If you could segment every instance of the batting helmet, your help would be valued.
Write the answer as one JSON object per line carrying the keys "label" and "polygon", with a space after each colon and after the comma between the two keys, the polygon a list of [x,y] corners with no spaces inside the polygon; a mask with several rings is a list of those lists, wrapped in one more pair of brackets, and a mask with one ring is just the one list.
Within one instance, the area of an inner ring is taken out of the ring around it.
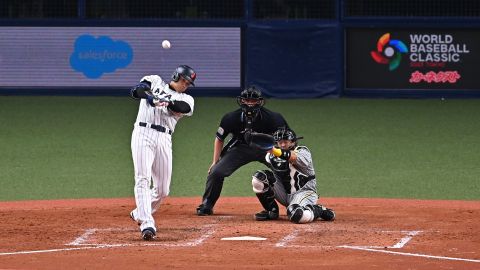
{"label": "batting helmet", "polygon": [[282,140],[288,140],[294,142],[295,142],[295,147],[297,144],[297,140],[302,139],[304,138],[302,137],[297,137],[296,133],[292,130],[287,127],[281,127],[275,131],[273,135],[275,143],[277,143]]}
{"label": "batting helmet", "polygon": [[179,66],[178,66],[172,75],[172,81],[178,82],[180,78],[181,77],[188,81],[192,86],[195,86],[194,82],[196,78],[196,72],[190,67],[186,65],[181,65]]}

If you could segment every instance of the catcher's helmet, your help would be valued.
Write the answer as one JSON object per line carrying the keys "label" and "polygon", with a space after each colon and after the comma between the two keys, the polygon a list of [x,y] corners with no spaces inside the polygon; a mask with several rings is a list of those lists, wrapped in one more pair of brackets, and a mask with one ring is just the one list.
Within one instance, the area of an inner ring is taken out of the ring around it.
{"label": "catcher's helmet", "polygon": [[273,135],[275,143],[277,143],[282,140],[288,140],[294,142],[295,142],[295,147],[297,144],[297,140],[302,139],[304,138],[302,137],[297,137],[296,133],[292,130],[287,127],[281,127],[275,131]]}
{"label": "catcher's helmet", "polygon": [[265,103],[265,101],[262,95],[261,91],[254,86],[250,86],[244,90],[240,93],[240,96],[237,96],[237,102],[244,112],[250,112],[250,113],[254,112],[256,113]]}
{"label": "catcher's helmet", "polygon": [[186,65],[181,65],[179,66],[178,66],[172,75],[172,81],[178,82],[180,78],[180,76],[186,80],[193,86],[195,86],[194,81],[196,78],[196,72],[190,67]]}

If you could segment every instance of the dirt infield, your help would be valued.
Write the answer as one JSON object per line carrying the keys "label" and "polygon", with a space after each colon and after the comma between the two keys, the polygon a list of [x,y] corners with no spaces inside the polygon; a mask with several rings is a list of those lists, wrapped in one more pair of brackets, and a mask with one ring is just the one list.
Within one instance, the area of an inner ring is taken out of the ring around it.
{"label": "dirt infield", "polygon": [[[287,221],[284,208],[278,221],[254,222],[251,215],[261,208],[255,198],[221,198],[213,216],[199,217],[194,214],[196,205],[200,202],[200,198],[168,198],[155,216],[158,228],[157,238],[151,242],[141,241],[137,225],[127,216],[134,205],[134,199],[78,200],[11,202],[0,202],[0,269],[225,269],[303,269],[314,267],[326,269],[480,269],[480,201],[429,201],[419,200],[326,198],[321,201],[336,210],[337,220],[333,222],[318,221],[310,224],[293,224]],[[227,240],[236,237],[244,240]]]}

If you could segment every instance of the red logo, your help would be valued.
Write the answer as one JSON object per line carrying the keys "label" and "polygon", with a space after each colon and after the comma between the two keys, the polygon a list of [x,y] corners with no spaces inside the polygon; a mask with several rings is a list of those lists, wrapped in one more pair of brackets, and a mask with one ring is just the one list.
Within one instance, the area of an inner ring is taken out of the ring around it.
{"label": "red logo", "polygon": [[427,82],[428,83],[455,83],[461,78],[460,74],[456,71],[441,71],[437,73],[432,71],[428,72],[424,74],[418,71],[416,71],[411,74],[411,77],[409,81],[411,83],[419,83],[423,81]]}

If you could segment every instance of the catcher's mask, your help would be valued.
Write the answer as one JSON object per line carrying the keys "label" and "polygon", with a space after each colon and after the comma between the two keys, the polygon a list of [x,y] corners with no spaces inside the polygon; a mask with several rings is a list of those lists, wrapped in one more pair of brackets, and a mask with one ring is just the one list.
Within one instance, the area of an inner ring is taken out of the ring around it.
{"label": "catcher's mask", "polygon": [[265,101],[262,95],[261,91],[254,86],[250,86],[241,92],[240,96],[237,96],[237,102],[238,104],[246,115],[248,118],[248,116],[255,117],[258,113],[260,109],[265,103]]}
{"label": "catcher's mask", "polygon": [[280,128],[274,132],[273,136],[275,144],[278,145],[278,142],[282,140],[288,140],[294,143],[290,149],[292,149],[297,146],[297,142],[299,139],[303,139],[303,137],[297,137],[296,133],[292,130],[286,127],[282,127]]}
{"label": "catcher's mask", "polygon": [[171,76],[172,81],[178,82],[180,78],[181,77],[188,81],[192,86],[195,86],[194,82],[196,78],[196,72],[190,67],[186,65],[181,65],[179,66],[178,66],[172,75],[172,78]]}

